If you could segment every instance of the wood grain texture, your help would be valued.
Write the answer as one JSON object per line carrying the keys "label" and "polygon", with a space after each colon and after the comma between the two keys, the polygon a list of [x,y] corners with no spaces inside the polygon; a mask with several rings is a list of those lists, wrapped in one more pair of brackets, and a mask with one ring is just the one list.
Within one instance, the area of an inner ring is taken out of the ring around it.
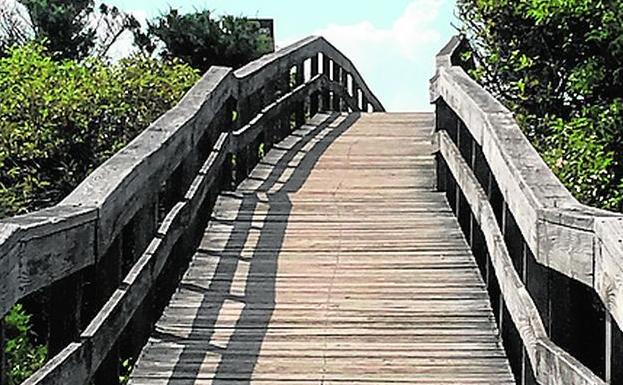
{"label": "wood grain texture", "polygon": [[443,157],[449,170],[457,182],[459,188],[464,194],[477,222],[484,235],[487,247],[505,304],[525,346],[533,370],[539,383],[550,385],[606,385],[603,381],[568,353],[556,345],[548,338],[538,310],[514,266],[489,200],[474,174],[463,158],[456,146],[445,131],[438,131],[434,142],[436,149]]}
{"label": "wood grain texture", "polygon": [[272,148],[237,190],[220,196],[197,252],[132,373],[131,384],[397,384],[514,384],[483,283],[470,250],[442,193],[432,192],[434,173],[431,152],[432,114],[383,114],[319,115]]}
{"label": "wood grain texture", "polygon": [[[619,326],[623,328],[623,293],[621,289],[623,253],[619,251],[623,232],[623,218],[622,214],[601,210],[580,204],[555,176],[524,135],[510,111],[476,82],[460,67],[452,64],[453,53],[465,47],[465,39],[455,36],[437,55],[437,72],[431,81],[430,96],[432,102],[443,100],[465,125],[477,143],[481,146],[486,161],[523,236],[538,262],[595,289]],[[444,117],[440,116],[438,123],[442,129]],[[602,222],[609,222],[605,227]]]}

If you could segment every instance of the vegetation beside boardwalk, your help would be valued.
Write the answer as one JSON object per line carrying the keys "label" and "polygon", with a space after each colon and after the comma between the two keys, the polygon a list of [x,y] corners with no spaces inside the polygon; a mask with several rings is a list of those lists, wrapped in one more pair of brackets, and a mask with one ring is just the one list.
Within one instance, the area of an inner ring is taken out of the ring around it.
{"label": "vegetation beside boardwalk", "polygon": [[474,48],[474,57],[477,67],[470,74],[503,102],[515,115],[524,131],[550,167],[575,196],[585,204],[623,212],[623,0],[457,0],[457,11],[463,30]]}

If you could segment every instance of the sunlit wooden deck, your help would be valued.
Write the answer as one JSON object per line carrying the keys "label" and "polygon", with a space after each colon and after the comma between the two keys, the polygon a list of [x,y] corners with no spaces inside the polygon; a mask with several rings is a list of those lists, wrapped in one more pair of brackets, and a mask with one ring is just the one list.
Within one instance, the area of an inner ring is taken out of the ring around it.
{"label": "sunlit wooden deck", "polygon": [[433,191],[434,168],[431,145],[433,118],[429,113],[379,114],[320,114],[273,148],[235,192],[221,194],[198,251],[133,370],[131,384],[225,384],[515,384],[500,341],[484,283],[463,234],[442,193]]}

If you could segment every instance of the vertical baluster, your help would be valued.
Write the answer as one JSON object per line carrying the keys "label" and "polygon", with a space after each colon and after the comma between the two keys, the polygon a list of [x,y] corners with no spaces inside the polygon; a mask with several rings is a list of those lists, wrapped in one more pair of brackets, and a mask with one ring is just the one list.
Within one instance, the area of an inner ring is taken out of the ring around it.
{"label": "vertical baluster", "polygon": [[369,102],[367,97],[365,93],[362,90],[362,108],[361,108],[363,112],[369,112]]}
{"label": "vertical baluster", "polygon": [[[303,125],[305,121],[305,102],[303,98],[302,100],[295,103],[295,127],[299,127]],[[304,83],[304,63],[302,62],[296,65],[296,87]]]}
{"label": "vertical baluster", "polygon": [[[469,243],[473,248],[474,244],[474,236],[475,228],[478,224],[474,217],[473,213],[470,209],[469,218],[469,226],[470,230],[469,237]],[[477,144],[473,137],[470,134],[471,154],[470,165],[471,169],[475,172],[476,164],[476,160]]]}
{"label": "vertical baluster", "polygon": [[[341,67],[337,62],[333,61],[333,81],[334,89],[335,91],[339,87],[341,74]],[[333,94],[333,98],[332,103],[333,103],[332,108],[334,111],[339,112],[341,111],[341,101],[338,92],[334,91]]]}
{"label": "vertical baluster", "polygon": [[435,160],[435,166],[436,172],[435,185],[434,187],[436,191],[441,192],[446,192],[447,188],[447,171],[445,161],[443,157],[440,153],[436,153],[434,158]]}
{"label": "vertical baluster", "polygon": [[[310,117],[313,117],[319,110],[319,92],[316,91],[311,94],[310,99]],[[314,54],[311,59],[311,66],[310,73],[312,78],[318,74],[319,70],[319,65],[318,54]]]}
{"label": "vertical baluster", "polygon": [[343,68],[342,67],[341,74],[340,83],[342,87],[345,96],[342,102],[341,110],[344,111],[348,112],[349,108],[349,104],[347,101],[350,94],[349,95],[348,81],[349,73]]}
{"label": "vertical baluster", "polygon": [[[98,309],[102,307],[119,285],[121,276],[123,235],[121,233],[110,246],[106,253],[97,261],[95,266],[96,298]],[[119,382],[119,344],[115,343],[95,374],[93,380],[94,385],[117,385]]]}
{"label": "vertical baluster", "polygon": [[[239,185],[247,176],[249,157],[248,145],[247,147],[237,149],[235,160],[235,186]],[[237,106],[238,120],[235,124],[236,129],[242,128],[249,120],[249,102],[247,96],[238,100]]]}
{"label": "vertical baluster", "polygon": [[[153,238],[156,232],[157,222],[157,196],[154,196],[150,201],[136,213],[130,225],[127,237],[132,239],[132,245],[123,251],[129,254],[124,258],[130,261],[134,264],[141,256]],[[150,333],[152,323],[157,316],[154,312],[154,291],[149,291],[126,328],[125,335],[121,338],[125,341],[122,349],[125,357],[137,357],[148,338]]]}
{"label": "vertical baluster", "polygon": [[[232,166],[233,162],[233,157],[231,153],[228,153],[223,164],[221,175],[219,188],[223,190],[228,191],[232,189],[233,175],[233,170]],[[231,98],[226,101],[223,111],[223,123],[222,132],[231,132],[235,127],[234,115],[236,112],[236,108],[237,104],[235,99]]]}
{"label": "vertical baluster", "polygon": [[286,106],[284,109],[283,114],[280,120],[280,124],[279,135],[277,142],[285,138],[290,132],[290,120],[291,116],[290,111]]}
{"label": "vertical baluster", "polygon": [[607,379],[609,384],[619,384],[623,383],[623,333],[616,322],[609,313],[607,313],[606,324],[607,331],[606,335],[607,339],[606,351],[607,365]]}
{"label": "vertical baluster", "polygon": [[[331,111],[331,100],[330,91],[328,85],[323,88],[322,93],[322,107],[323,111]],[[323,54],[323,72],[327,79],[327,81],[330,77],[330,58],[325,54]]]}
{"label": "vertical baluster", "polygon": [[48,351],[51,357],[58,353],[70,343],[76,340],[80,332],[81,321],[80,317],[81,311],[80,306],[82,302],[82,274],[79,272],[60,280],[50,286],[47,306],[47,310],[49,317],[49,330]]}

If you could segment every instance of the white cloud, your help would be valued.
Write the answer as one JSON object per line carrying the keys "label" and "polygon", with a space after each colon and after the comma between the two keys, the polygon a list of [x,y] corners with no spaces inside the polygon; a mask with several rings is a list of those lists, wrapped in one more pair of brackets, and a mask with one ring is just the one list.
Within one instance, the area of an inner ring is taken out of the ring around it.
{"label": "white cloud", "polygon": [[[344,53],[354,64],[365,80],[389,111],[431,110],[428,100],[428,81],[434,70],[434,55],[441,47],[448,36],[447,15],[443,14],[450,11],[449,3],[445,0],[413,0],[405,8],[400,16],[389,27],[380,27],[374,24],[374,14],[370,15],[368,20],[349,25],[331,24],[312,33],[324,37]],[[282,47],[294,41],[282,41],[278,46]]]}
{"label": "white cloud", "polygon": [[435,43],[440,40],[440,34],[433,25],[443,4],[443,0],[414,0],[407,6],[402,14],[393,24],[390,28],[385,29],[376,27],[369,21],[364,21],[351,25],[342,25],[332,24],[322,29],[318,30],[315,34],[323,36],[343,51],[348,56],[355,60],[361,57],[369,58],[369,53],[379,50],[386,53],[389,51],[411,61],[416,61],[419,47],[425,44]]}

